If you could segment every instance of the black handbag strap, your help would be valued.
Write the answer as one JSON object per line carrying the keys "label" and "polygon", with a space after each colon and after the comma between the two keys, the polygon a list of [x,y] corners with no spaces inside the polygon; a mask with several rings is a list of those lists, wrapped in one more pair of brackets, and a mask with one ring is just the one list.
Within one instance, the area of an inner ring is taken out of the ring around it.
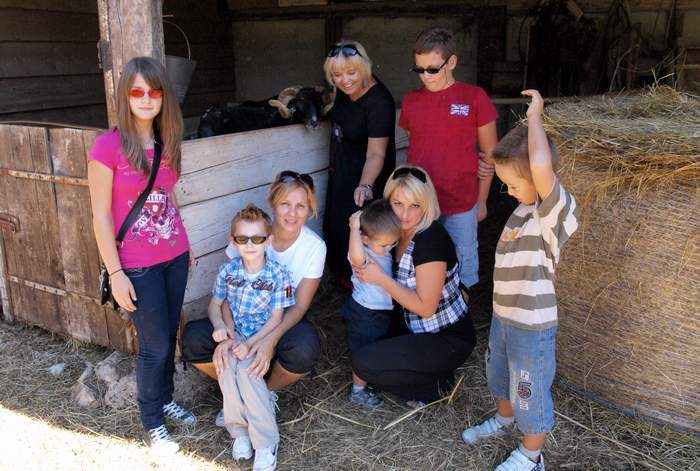
{"label": "black handbag strap", "polygon": [[144,205],[146,200],[152,189],[160,166],[162,151],[162,147],[159,130],[154,119],[153,125],[154,141],[154,157],[151,168],[150,176],[145,189],[139,196],[134,205],[129,212],[123,223],[115,240],[121,244],[126,232],[133,223]]}

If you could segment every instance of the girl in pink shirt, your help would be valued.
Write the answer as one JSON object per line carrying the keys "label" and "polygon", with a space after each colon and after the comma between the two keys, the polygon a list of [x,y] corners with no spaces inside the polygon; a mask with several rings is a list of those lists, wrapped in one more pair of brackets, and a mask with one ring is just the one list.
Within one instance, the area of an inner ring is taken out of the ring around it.
{"label": "girl in pink shirt", "polygon": [[[89,155],[88,176],[93,216],[93,226],[100,254],[109,272],[113,296],[121,307],[130,312],[138,334],[139,348],[137,363],[137,395],[142,422],[149,436],[151,446],[162,451],[177,451],[179,446],[171,437],[165,425],[165,416],[187,424],[196,423],[195,416],[172,400],[175,344],[190,262],[189,241],[172,193],[180,172],[182,116],[174,91],[161,64],[152,58],[138,57],[128,62],[120,79],[116,96],[118,123],[115,128],[98,137]],[[115,239],[130,210],[147,185],[154,157],[155,140],[160,142],[162,154],[157,176],[146,201],[119,244]]]}

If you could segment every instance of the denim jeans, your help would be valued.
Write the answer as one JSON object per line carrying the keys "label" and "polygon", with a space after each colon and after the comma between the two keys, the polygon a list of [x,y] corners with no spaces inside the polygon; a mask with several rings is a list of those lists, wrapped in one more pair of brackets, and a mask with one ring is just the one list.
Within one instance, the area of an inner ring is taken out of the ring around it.
{"label": "denim jeans", "polygon": [[535,435],[549,432],[553,428],[554,422],[553,404],[551,388],[556,368],[555,352],[557,326],[551,327],[541,330],[529,330],[502,323],[494,314],[491,324],[488,347],[486,354],[486,370],[489,389],[497,400],[510,400],[514,412],[516,425],[522,433]]}
{"label": "denim jeans", "polygon": [[463,285],[470,287],[479,282],[479,275],[478,239],[477,235],[478,225],[477,219],[478,211],[478,202],[473,208],[468,211],[462,213],[447,215],[440,218],[441,222],[453,240],[460,266],[460,280]]}
{"label": "denim jeans", "polygon": [[150,430],[164,424],[163,406],[171,401],[174,389],[173,376],[175,367],[174,360],[176,341],[189,267],[189,251],[169,261],[147,267],[124,269],[134,288],[137,299],[137,310],[131,314],[138,336],[139,351],[137,357],[137,399],[144,428]]}

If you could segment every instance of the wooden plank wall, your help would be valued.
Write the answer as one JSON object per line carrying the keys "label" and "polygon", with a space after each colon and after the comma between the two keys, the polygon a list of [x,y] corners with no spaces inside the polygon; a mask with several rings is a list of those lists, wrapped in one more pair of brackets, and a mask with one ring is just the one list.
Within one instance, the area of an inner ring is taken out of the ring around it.
{"label": "wooden plank wall", "polygon": [[[266,199],[269,187],[278,172],[289,169],[311,174],[314,179],[318,203],[318,217],[309,220],[308,225],[320,235],[325,203],[329,146],[329,125],[325,122],[319,130],[309,131],[302,125],[297,125],[214,137],[183,142],[182,176],[176,190],[176,195],[197,264],[194,274],[190,277],[185,297],[185,315],[187,320],[205,316],[210,290],[218,268],[226,259],[224,251],[227,244],[231,217],[247,203],[254,203],[270,212]],[[405,163],[405,150],[408,141],[404,131],[396,127],[397,163]]]}
{"label": "wooden plank wall", "polygon": [[[0,231],[0,236],[6,261],[3,282],[9,295],[9,304],[13,320],[41,327],[50,331],[71,336],[79,340],[129,351],[135,350],[134,338],[128,325],[117,312],[98,305],[96,301],[98,297],[97,283],[99,264],[99,257],[93,233],[88,189],[86,185],[62,183],[3,175],[0,179],[0,213],[10,214],[20,220],[20,228],[18,232]],[[84,130],[0,125],[0,168],[68,177],[84,181],[87,172],[86,157],[98,132]]]}
{"label": "wooden plank wall", "polygon": [[106,126],[106,113],[102,76],[98,64],[96,44],[99,37],[95,0],[0,0],[0,87],[0,120],[25,119],[66,122],[83,125]]}
{"label": "wooden plank wall", "polygon": [[[99,38],[96,0],[0,0],[0,120],[30,120],[53,121],[107,128],[107,116],[102,74],[99,68],[96,44]],[[234,100],[235,76],[233,72],[233,45],[230,20],[219,14],[216,1],[195,2],[184,0],[164,0],[163,15],[173,15],[165,20],[175,23],[186,31],[191,44],[192,56],[198,62],[183,109],[184,116],[199,116],[211,104]],[[164,37],[166,54],[187,56],[187,49],[181,33],[173,26],[164,24]]]}

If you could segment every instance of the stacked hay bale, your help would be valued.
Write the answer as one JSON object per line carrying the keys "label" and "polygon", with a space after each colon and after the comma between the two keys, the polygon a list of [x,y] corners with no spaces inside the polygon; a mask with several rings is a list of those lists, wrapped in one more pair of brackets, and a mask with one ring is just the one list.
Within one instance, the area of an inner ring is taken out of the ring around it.
{"label": "stacked hay bale", "polygon": [[596,400],[629,414],[646,418],[700,435],[700,100],[662,86],[643,92],[612,97],[596,97],[548,106],[545,119],[546,131],[557,141],[560,154],[559,174],[564,186],[575,194],[582,217],[580,229],[566,245],[557,274],[557,292],[560,305],[558,375],[572,388]]}

